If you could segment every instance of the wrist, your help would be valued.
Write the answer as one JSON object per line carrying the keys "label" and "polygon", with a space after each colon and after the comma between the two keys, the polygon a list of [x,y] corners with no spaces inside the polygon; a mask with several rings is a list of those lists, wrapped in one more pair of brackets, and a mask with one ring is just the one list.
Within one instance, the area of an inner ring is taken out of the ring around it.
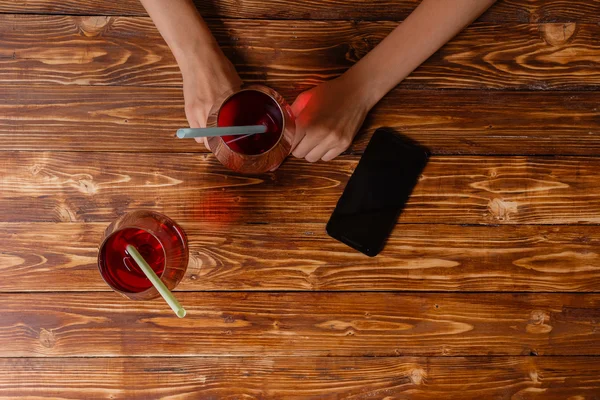
{"label": "wrist", "polygon": [[182,60],[178,62],[182,73],[185,97],[186,101],[197,96],[209,103],[216,101],[226,92],[239,88],[243,84],[233,65],[222,53],[217,53],[207,54],[203,56],[194,56],[190,53]]}
{"label": "wrist", "polygon": [[176,56],[177,62],[182,73],[184,80],[202,80],[209,84],[213,82],[217,83],[224,82],[230,82],[235,85],[240,85],[242,82],[233,65],[230,61],[222,52],[218,46],[215,47],[198,49],[180,56]]}
{"label": "wrist", "polygon": [[209,70],[211,65],[217,65],[223,62],[225,57],[218,46],[211,43],[195,43],[186,47],[172,48],[172,52],[183,75],[191,75],[198,71]]}
{"label": "wrist", "polygon": [[351,68],[338,78],[343,86],[349,89],[356,97],[356,103],[360,104],[365,110],[367,112],[377,104],[384,94],[380,94],[376,89],[361,71],[355,68]]}

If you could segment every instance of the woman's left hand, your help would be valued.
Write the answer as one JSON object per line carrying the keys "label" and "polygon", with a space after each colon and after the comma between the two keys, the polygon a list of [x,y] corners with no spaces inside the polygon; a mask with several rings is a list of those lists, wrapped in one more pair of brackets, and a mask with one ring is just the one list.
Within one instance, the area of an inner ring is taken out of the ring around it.
{"label": "woman's left hand", "polygon": [[300,94],[292,105],[292,109],[296,118],[296,133],[294,141],[293,155],[298,158],[304,158],[311,163],[319,160],[328,161],[336,157],[349,147],[362,124],[370,108],[355,84],[344,76],[328,81]]}

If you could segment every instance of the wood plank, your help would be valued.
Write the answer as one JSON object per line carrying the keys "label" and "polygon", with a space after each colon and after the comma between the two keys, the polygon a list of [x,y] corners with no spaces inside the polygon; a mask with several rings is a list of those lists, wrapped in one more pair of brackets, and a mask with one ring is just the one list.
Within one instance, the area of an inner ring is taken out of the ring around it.
{"label": "wood plank", "polygon": [[[190,222],[182,224],[189,236],[190,262],[186,276],[177,289],[185,291],[210,290],[256,290],[399,291],[471,291],[600,292],[600,226],[501,226],[497,227],[475,226],[404,224],[397,227],[383,252],[375,259],[368,258],[331,239],[325,234],[323,224],[284,224],[223,226],[215,222]],[[97,249],[107,223],[2,223],[0,229],[0,292],[73,291],[111,291],[97,272]]]}
{"label": "wood plank", "polygon": [[521,398],[547,400],[580,399],[594,399],[600,391],[600,361],[594,357],[448,357],[346,358],[335,357],[319,358],[312,357],[269,358],[211,357],[207,358],[150,358],[0,359],[0,370],[11,372],[0,376],[0,397],[11,398],[24,397],[41,399],[58,397],[62,399],[123,398],[162,398],[170,396],[210,399],[237,398],[270,399],[365,399],[369,398],[430,399],[439,399],[442,392],[444,399],[517,399]]}
{"label": "wood plank", "polygon": [[[111,221],[128,210],[144,208],[163,212],[178,221],[213,221],[232,228],[244,223],[314,223],[325,224],[358,160],[357,156],[346,156],[331,162],[312,164],[291,157],[277,172],[258,176],[241,176],[225,170],[211,154],[187,154],[40,152],[4,152],[0,162],[0,222],[77,222]],[[401,223],[495,224],[600,224],[600,182],[597,178],[600,159],[580,157],[549,157],[438,156],[432,158],[400,219]]]}
{"label": "wood plank", "polygon": [[[334,2],[313,2],[306,0],[291,2],[280,0],[265,2],[254,0],[234,0],[204,1],[196,0],[195,2],[202,15],[209,17],[223,17],[257,19],[348,19],[371,20],[401,20],[411,13],[420,0],[338,0]],[[529,0],[525,2],[517,0],[504,0],[498,2],[480,18],[480,21],[511,22],[598,22],[600,13],[600,0],[574,0],[567,2],[560,0]],[[147,15],[138,0],[66,0],[59,2],[48,0],[4,0],[0,5],[1,13],[105,15]]]}
{"label": "wood plank", "polygon": [[600,295],[548,294],[468,294],[332,293],[190,292],[178,292],[177,296],[188,312],[186,318],[178,319],[162,299],[144,302],[126,300],[113,293],[73,293],[0,294],[0,357],[139,356],[251,356],[259,354],[274,356],[384,356],[417,355],[421,356],[516,355],[600,355]]}
{"label": "wood plank", "polygon": [[[468,90],[420,91],[396,89],[374,108],[350,152],[362,153],[374,130],[382,126],[392,127],[427,146],[433,154],[563,154],[600,155],[600,92],[596,91],[482,91]],[[206,152],[204,146],[174,139],[175,129],[187,125],[183,108],[183,97],[180,88],[65,86],[38,86],[4,85],[0,89],[3,95],[0,99],[0,150],[118,151],[187,152]],[[291,89],[284,92],[289,102],[293,101],[298,91]]]}
{"label": "wood plank", "polygon": [[600,130],[600,111],[598,107],[600,92],[596,91],[577,92],[571,91],[516,91],[446,90],[419,91],[395,89],[373,109],[351,149],[352,152],[362,153],[375,129],[382,126],[392,127],[428,147],[433,154],[541,154],[554,155],[565,154],[598,155],[600,150],[596,143]]}
{"label": "wood plank", "polygon": [[174,136],[177,129],[188,125],[184,111],[183,92],[178,88],[68,86],[36,86],[6,85],[0,88],[0,150],[124,151],[129,152],[149,151],[158,152],[165,151],[206,152],[205,147],[189,140],[179,140]]}
{"label": "wood plank", "polygon": [[[148,17],[96,17],[0,15],[0,81],[13,84],[49,84],[181,86],[181,77],[170,51]],[[401,88],[447,88],[544,89],[597,88],[600,84],[600,45],[596,39],[600,34],[600,25],[567,23],[531,24],[479,24],[472,25],[434,55],[401,84]],[[264,83],[279,89],[283,87],[301,90],[339,75],[361,58],[398,24],[394,22],[236,20],[210,20],[209,25],[226,53],[232,59],[245,82]]]}

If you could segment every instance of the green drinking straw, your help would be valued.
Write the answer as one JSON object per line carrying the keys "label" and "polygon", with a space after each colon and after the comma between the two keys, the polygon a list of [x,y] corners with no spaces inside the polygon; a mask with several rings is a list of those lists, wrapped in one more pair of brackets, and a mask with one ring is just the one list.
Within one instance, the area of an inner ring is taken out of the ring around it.
{"label": "green drinking straw", "polygon": [[183,318],[186,314],[186,311],[157,275],[138,251],[133,245],[127,245],[125,250],[130,254],[137,264],[171,308],[179,318]]}

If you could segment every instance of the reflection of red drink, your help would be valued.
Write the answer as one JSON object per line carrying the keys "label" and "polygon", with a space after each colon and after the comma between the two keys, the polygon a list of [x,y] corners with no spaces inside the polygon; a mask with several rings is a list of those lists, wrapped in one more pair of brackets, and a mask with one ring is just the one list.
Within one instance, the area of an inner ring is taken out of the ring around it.
{"label": "reflection of red drink", "polygon": [[116,291],[129,298],[142,300],[157,297],[159,294],[126,250],[126,246],[130,244],[136,248],[169,289],[173,289],[183,277],[187,268],[188,256],[187,240],[185,234],[176,223],[163,215],[148,211],[138,211],[126,215],[108,227],[105,235],[105,239],[99,250],[98,264],[101,275],[107,284]]}
{"label": "reflection of red drink", "polygon": [[256,134],[245,137],[239,136],[224,136],[223,140],[230,149],[238,153],[249,155],[256,155],[264,153],[268,151],[276,145],[280,138],[283,130],[283,116],[280,108],[276,101],[265,93],[255,90],[245,90],[234,94],[222,105],[218,115],[217,122],[218,127],[233,126],[256,125],[265,125],[268,130],[264,133]]}

